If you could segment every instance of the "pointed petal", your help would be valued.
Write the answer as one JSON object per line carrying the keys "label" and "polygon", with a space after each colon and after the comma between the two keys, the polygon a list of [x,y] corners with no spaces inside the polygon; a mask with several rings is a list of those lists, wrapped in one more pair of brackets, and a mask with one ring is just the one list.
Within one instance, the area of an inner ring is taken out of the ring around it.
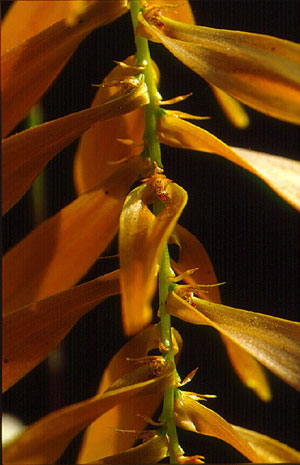
{"label": "pointed petal", "polygon": [[[142,152],[143,148],[144,114],[144,110],[140,108],[125,115],[125,114],[116,117],[113,122],[109,121],[102,121],[95,124],[82,136],[78,146],[74,161],[74,176],[75,186],[78,194],[84,193],[99,184],[101,181],[115,172],[118,166],[109,162],[121,160],[123,158],[129,158]],[[115,67],[106,77],[97,92],[91,106],[92,108],[102,103],[112,96],[116,91],[118,82],[126,78],[132,74],[132,66],[135,66],[135,58],[132,56],[126,59],[122,64]],[[124,145],[118,139],[132,139],[137,145]],[[109,85],[109,83],[116,81],[116,85]],[[124,68],[124,63],[129,66]],[[101,144],[98,143],[101,138]]]}
{"label": "pointed petal", "polygon": [[241,426],[232,425],[233,429],[239,433],[255,450],[259,457],[261,463],[300,463],[300,453],[294,449],[270,437],[257,432],[240,427]]}
{"label": "pointed petal", "polygon": [[30,426],[12,443],[3,450],[3,463],[26,464],[47,464],[52,463],[57,460],[74,437],[88,425],[101,415],[119,403],[123,402],[132,397],[143,396],[163,391],[174,384],[174,367],[172,363],[168,363],[160,376],[149,379],[149,366],[145,365],[127,374],[120,378],[102,395],[97,395],[89,399],[68,406],[51,413],[47,415]]}
{"label": "pointed petal", "polygon": [[215,86],[211,85],[211,87],[223,111],[231,123],[239,129],[243,129],[249,126],[250,121],[245,109],[239,102],[228,94],[223,91]]}
{"label": "pointed petal", "polygon": [[124,451],[121,453],[108,457],[88,463],[95,465],[99,464],[124,465],[131,465],[133,464],[140,465],[141,463],[146,464],[152,464],[157,463],[161,460],[168,456],[168,442],[167,437],[160,434],[156,434],[150,439],[142,444]]}
{"label": "pointed petal", "polygon": [[111,177],[105,180],[98,188],[83,195],[68,205],[55,215],[43,223],[15,246],[7,252],[3,259],[3,304],[8,311],[35,301],[64,290],[74,285],[88,270],[110,242],[118,230],[119,217],[126,194],[132,183],[139,177],[139,173],[145,166],[146,161],[136,156]]}
{"label": "pointed petal", "polygon": [[[207,253],[204,247],[196,237],[185,228],[177,224],[175,229],[175,233],[180,245],[178,261],[172,261],[172,268],[179,274],[183,273],[187,270],[191,269],[198,268],[194,273],[185,277],[184,280],[187,284],[214,284],[218,283],[213,266]],[[206,288],[201,297],[212,302],[220,303],[220,293],[218,287]]]}
{"label": "pointed petal", "polygon": [[41,97],[53,81],[84,38],[96,27],[109,23],[127,11],[127,2],[123,0],[116,0],[112,2],[93,2],[80,17],[80,21],[72,25],[67,24],[64,20],[57,23],[4,54],[1,59],[1,65],[2,77],[1,81],[3,114],[2,121],[2,133],[5,137]]}
{"label": "pointed petal", "polygon": [[2,357],[3,361],[2,378],[2,388],[4,392],[24,376],[49,355],[52,350],[56,347],[81,317],[109,296],[119,293],[119,270],[47,298],[3,315],[2,326]]}
{"label": "pointed petal", "polygon": [[120,228],[119,241],[123,320],[124,330],[127,335],[134,334],[151,322],[152,312],[150,305],[155,288],[157,268],[163,246],[173,230],[187,200],[187,194],[181,187],[174,183],[169,183],[166,188],[166,198],[164,208],[156,218],[147,207],[147,203],[154,202],[155,196],[151,186],[144,184],[135,189],[127,196],[120,219]]}
{"label": "pointed petal", "polygon": [[261,363],[291,386],[300,391],[300,323],[290,321],[262,314],[230,307],[219,304],[214,304],[198,298],[191,298],[192,304],[185,302],[173,292],[168,296],[167,311],[177,317],[194,324],[208,324],[212,326],[222,334],[228,337],[247,351]]}
{"label": "pointed petal", "polygon": [[300,161],[286,158],[280,156],[263,153],[236,147],[232,147],[239,157],[235,162],[249,171],[251,171],[263,180],[279,195],[287,202],[295,208],[300,211]]}
{"label": "pointed petal", "polygon": [[196,401],[188,394],[179,391],[175,397],[174,408],[174,416],[176,424],[182,428],[201,434],[215,437],[229,444],[240,452],[252,462],[260,462],[255,451],[229,423],[216,413]]}
{"label": "pointed petal", "polygon": [[[162,399],[162,394],[158,393],[145,397],[135,398],[119,404],[96,420],[93,424],[89,426],[85,433],[77,462],[82,463],[88,462],[109,455],[115,454],[125,449],[133,446],[135,439],[125,434],[121,434],[112,428],[121,429],[129,429],[141,432],[148,426],[143,417],[136,415],[138,414],[151,418],[157,409]],[[117,378],[123,375],[132,369],[132,363],[126,359],[131,358],[138,358],[146,356],[150,350],[159,348],[160,338],[160,331],[157,325],[153,325],[140,332],[123,347],[120,352],[113,357],[110,362],[104,373],[99,387],[98,394],[102,394]],[[180,353],[182,345],[182,340],[179,333],[172,327],[172,336],[179,347],[179,352],[176,359]]]}
{"label": "pointed petal", "polygon": [[140,14],[139,33],[145,33],[156,41],[160,42],[183,63],[209,82],[245,104],[270,116],[293,123],[300,124],[300,45],[292,42],[265,35],[188,25],[169,19],[161,15],[159,11],[149,10],[144,18]]}
{"label": "pointed petal", "polygon": [[267,402],[272,399],[271,387],[270,386],[267,375],[264,369],[257,360],[240,346],[233,341],[221,333],[221,337],[226,349],[229,359],[236,373],[244,384],[249,388],[253,390],[258,397],[263,401]]}
{"label": "pointed petal", "polygon": [[[172,260],[172,268],[179,274],[189,269],[199,268],[191,275],[187,275],[184,281],[189,284],[217,284],[217,280],[213,266],[203,246],[196,237],[183,227],[177,224],[175,231],[180,245],[179,259],[177,263]],[[221,334],[222,339],[225,346],[232,365],[237,374],[245,385],[253,390],[263,400],[268,402],[271,398],[271,394],[269,384],[264,369],[251,355],[225,335]],[[221,303],[219,287],[205,288],[205,293],[200,291],[199,294],[203,299],[217,303]]]}
{"label": "pointed petal", "polygon": [[232,149],[219,139],[207,131],[174,115],[170,111],[165,111],[165,115],[158,119],[158,128],[160,141],[164,144],[180,148],[195,150],[211,153],[215,153],[233,162],[238,158]]}
{"label": "pointed petal", "polygon": [[300,210],[300,162],[296,160],[235,147],[231,148],[211,134],[203,129],[179,118],[167,112],[166,115],[159,118],[158,123],[160,142],[176,147],[215,153],[238,165],[256,175],[264,181],[280,196],[298,210]]}
{"label": "pointed petal", "polygon": [[[5,53],[9,50],[17,46],[24,41],[27,40],[57,22],[63,19],[72,19],[76,13],[76,5],[82,7],[77,10],[78,14],[83,12],[89,4],[86,0],[64,1],[27,0],[26,3],[19,0],[15,0],[4,17],[1,27],[1,54]],[[75,22],[75,17],[72,21]]]}
{"label": "pointed petal", "polygon": [[[117,124],[119,119],[118,115],[129,112],[148,103],[147,86],[142,82],[140,85],[124,95],[118,95],[114,98],[91,109],[86,109],[46,123],[16,134],[4,140],[3,144],[2,169],[2,212],[4,213],[20,199],[31,185],[36,177],[54,156],[77,138],[97,120],[111,120],[107,123],[113,127]],[[119,166],[114,166],[113,172],[118,170]],[[98,172],[95,164],[92,171]],[[101,181],[107,177],[103,176]]]}

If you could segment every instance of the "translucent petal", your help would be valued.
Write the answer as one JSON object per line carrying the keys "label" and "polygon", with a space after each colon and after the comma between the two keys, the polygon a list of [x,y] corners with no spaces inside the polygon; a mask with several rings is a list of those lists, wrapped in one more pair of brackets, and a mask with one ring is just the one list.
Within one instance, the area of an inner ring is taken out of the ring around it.
{"label": "translucent petal", "polygon": [[[112,121],[102,121],[95,124],[82,136],[78,146],[74,161],[74,180],[77,193],[81,194],[94,187],[107,177],[117,170],[118,165],[110,163],[125,158],[129,158],[142,152],[143,148],[144,112],[141,108],[126,114],[121,113]],[[138,73],[137,69],[134,70],[135,60],[132,55],[112,70],[106,77],[99,88],[91,105],[92,108],[101,104],[112,96],[119,88],[119,82],[129,77],[134,73]],[[122,144],[119,139],[131,139],[136,144],[126,145]],[[159,82],[159,71],[154,62],[153,66],[156,72],[156,81]],[[115,83],[115,85],[110,85],[110,83]]]}
{"label": "translucent petal", "polygon": [[41,97],[51,84],[83,39],[95,28],[109,23],[127,11],[127,2],[123,0],[116,0],[112,2],[93,2],[80,17],[80,21],[72,25],[68,25],[63,19],[4,54],[1,59],[2,116],[2,133],[5,137]]}
{"label": "translucent petal", "polygon": [[[4,213],[15,204],[31,185],[36,177],[54,156],[77,138],[97,120],[110,120],[106,124],[113,127],[118,123],[120,114],[129,112],[144,105],[148,102],[148,97],[146,85],[142,83],[137,87],[123,95],[118,95],[114,98],[90,109],[83,110],[43,124],[16,134],[4,140],[2,147],[2,212]],[[99,172],[94,164],[92,172]],[[113,171],[117,171],[120,166],[114,166]],[[107,177],[102,175],[101,180]]]}
{"label": "translucent petal", "polygon": [[116,271],[70,289],[42,300],[17,309],[7,314],[3,313],[2,326],[2,357],[3,361],[2,370],[2,390],[6,390],[24,376],[49,355],[52,350],[56,347],[81,317],[109,296],[119,293],[119,272]]}
{"label": "translucent petal", "polygon": [[[213,284],[218,283],[213,266],[203,246],[196,237],[187,230],[181,226],[177,225],[175,230],[177,238],[180,244],[179,259],[177,263],[172,260],[172,266],[176,272],[180,274],[186,270],[198,267],[198,270],[183,279],[188,284]],[[268,402],[271,398],[271,393],[269,383],[264,369],[250,354],[226,336],[221,333],[221,337],[224,343],[232,365],[237,374],[245,385],[253,390],[263,400]],[[199,296],[206,300],[217,303],[221,303],[219,287],[212,287],[210,288],[205,288],[202,294],[200,288]]]}
{"label": "translucent petal", "polygon": [[151,186],[144,184],[135,189],[127,196],[120,219],[120,226],[119,241],[123,320],[124,330],[127,335],[134,334],[150,323],[152,318],[151,301],[155,290],[157,269],[163,246],[172,232],[179,217],[187,201],[187,193],[175,183],[169,183],[166,188],[166,196],[164,208],[159,215],[155,217],[148,208],[147,203],[154,202],[155,194]]}
{"label": "translucent petal", "polygon": [[115,455],[91,462],[87,462],[94,465],[100,464],[123,465],[129,465],[133,464],[140,465],[141,463],[146,464],[152,464],[157,463],[161,460],[168,456],[168,441],[167,437],[159,434],[155,434],[152,438],[138,446],[134,447]]}
{"label": "translucent petal", "polygon": [[[88,462],[103,457],[118,453],[125,449],[133,446],[135,439],[131,435],[121,434],[114,429],[130,429],[140,432],[146,428],[147,424],[143,417],[152,417],[162,399],[162,393],[158,393],[145,397],[131,399],[116,406],[112,409],[104,414],[89,426],[84,435],[83,441],[78,458],[78,463]],[[124,346],[111,360],[104,373],[99,387],[98,394],[102,394],[118,377],[122,376],[132,369],[132,362],[126,360],[146,356],[150,350],[159,348],[160,336],[160,331],[156,324],[147,328],[139,333]],[[182,340],[179,333],[172,327],[172,334],[174,341],[179,349],[176,359],[177,360],[181,350],[182,344]]]}
{"label": "translucent petal", "polygon": [[11,310],[64,290],[74,285],[89,269],[115,235],[118,229],[120,214],[126,194],[131,185],[144,170],[146,161],[138,156],[119,169],[114,175],[102,182],[98,188],[83,195],[68,205],[55,215],[44,222],[5,254],[3,261],[3,306]]}
{"label": "translucent petal", "polygon": [[215,153],[238,165],[256,175],[263,180],[280,196],[298,210],[300,210],[300,161],[235,147],[230,147],[205,130],[188,122],[167,113],[164,117],[159,118],[158,122],[159,134],[161,142],[175,147]]}
{"label": "translucent petal", "polygon": [[211,87],[222,109],[232,124],[238,128],[241,129],[248,127],[250,121],[245,109],[239,102],[228,94],[223,91],[215,86],[211,85]]}
{"label": "translucent petal", "polygon": [[182,428],[201,434],[215,437],[225,441],[240,452],[252,462],[259,462],[258,456],[255,451],[229,423],[216,413],[194,400],[190,395],[183,392],[178,392],[174,403],[174,416],[176,424]]}
{"label": "translucent petal", "polygon": [[253,312],[234,308],[196,298],[191,299],[191,305],[172,292],[168,297],[167,308],[168,312],[177,317],[194,324],[207,324],[212,326],[248,352],[262,364],[297,390],[300,390],[300,323],[295,322]]}
{"label": "translucent petal", "polygon": [[[207,253],[204,247],[196,237],[185,228],[177,224],[175,230],[176,237],[180,245],[178,261],[176,262],[172,259],[172,266],[176,273],[180,274],[190,269],[199,268],[194,273],[185,277],[184,280],[187,284],[214,284],[218,283],[213,266]],[[221,303],[219,287],[212,287],[210,288],[206,288],[201,297],[212,302]]]}
{"label": "translucent petal", "polygon": [[245,149],[244,148],[232,147],[232,148],[238,155],[240,159],[235,162],[235,163],[256,174],[268,184],[274,191],[295,208],[300,211],[300,161],[290,159],[283,157]]}
{"label": "translucent petal", "polygon": [[125,375],[117,380],[106,392],[101,395],[97,395],[91,398],[68,406],[58,410],[47,415],[30,426],[12,443],[3,449],[3,463],[28,464],[47,464],[52,463],[57,460],[74,437],[88,425],[101,415],[119,403],[123,402],[132,397],[145,396],[163,391],[169,387],[174,383],[174,367],[172,363],[167,363],[165,370],[160,376],[149,379],[149,367],[145,365]]}
{"label": "translucent petal", "polygon": [[261,463],[300,463],[300,453],[294,449],[270,437],[257,432],[240,427],[241,426],[232,425],[235,431],[236,431],[254,448],[259,457]]}
{"label": "translucent petal", "polygon": [[167,18],[161,15],[159,11],[150,10],[145,14],[146,20],[140,15],[140,23],[139,33],[144,34],[153,39],[164,44],[166,48],[187,66],[209,82],[249,106],[270,116],[286,121],[299,124],[300,120],[300,45],[284,40],[265,35],[188,25]]}
{"label": "translucent petal", "polygon": [[1,54],[2,54],[15,47],[57,22],[63,19],[72,19],[76,23],[74,15],[83,13],[88,5],[88,0],[58,1],[54,0],[27,0],[25,4],[24,1],[15,0],[3,19],[1,29]]}

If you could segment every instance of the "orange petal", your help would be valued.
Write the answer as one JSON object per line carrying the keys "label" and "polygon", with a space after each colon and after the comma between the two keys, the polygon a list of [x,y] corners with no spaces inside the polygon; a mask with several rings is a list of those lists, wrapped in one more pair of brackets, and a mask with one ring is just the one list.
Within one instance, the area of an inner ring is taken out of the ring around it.
{"label": "orange petal", "polygon": [[215,86],[211,85],[211,87],[217,99],[219,104],[227,117],[233,125],[240,129],[243,129],[249,126],[249,118],[243,106],[236,100],[228,94],[223,91]]}
{"label": "orange petal", "polygon": [[[77,462],[80,463],[88,462],[107,455],[115,454],[133,445],[135,439],[125,434],[121,434],[112,428],[121,429],[132,429],[140,432],[147,427],[144,417],[152,417],[162,399],[162,394],[158,393],[142,398],[135,398],[119,404],[96,420],[86,431],[84,437]],[[156,324],[147,328],[139,333],[124,346],[111,360],[103,375],[98,392],[98,394],[102,394],[117,378],[132,370],[132,363],[126,359],[131,358],[138,358],[146,356],[150,350],[159,348],[160,336],[160,331]],[[182,340],[179,333],[172,327],[172,334],[174,341],[179,347],[179,354],[182,346]],[[138,413],[143,416],[137,416]]]}
{"label": "orange petal", "polygon": [[212,326],[248,352],[261,363],[291,386],[300,391],[300,323],[290,321],[262,314],[230,307],[196,298],[191,299],[192,306],[172,292],[168,298],[167,311],[177,317],[194,324],[207,324]]}
{"label": "orange petal", "polygon": [[119,217],[126,194],[133,181],[137,179],[145,164],[145,160],[139,157],[135,157],[111,177],[105,180],[98,188],[83,195],[68,205],[51,218],[47,220],[5,254],[3,261],[3,305],[11,310],[64,290],[74,285],[87,271],[112,239],[118,229]]}
{"label": "orange petal", "polygon": [[229,444],[240,452],[252,462],[259,462],[258,456],[255,451],[229,423],[216,413],[199,403],[189,394],[184,392],[178,391],[175,397],[174,408],[174,416],[176,424],[182,428],[201,434],[215,437]]}
{"label": "orange petal", "polygon": [[235,147],[230,148],[223,142],[208,132],[199,127],[167,113],[159,119],[158,122],[159,134],[161,142],[175,147],[215,153],[238,165],[256,175],[266,182],[276,193],[298,210],[300,210],[300,162],[282,157]]}
{"label": "orange petal", "polygon": [[235,431],[236,431],[254,448],[256,452],[259,457],[260,462],[265,463],[300,463],[300,453],[294,449],[270,437],[254,431],[243,428],[239,426],[231,425]]}
{"label": "orange petal", "polygon": [[232,340],[221,333],[221,336],[231,363],[236,373],[244,384],[249,388],[253,390],[260,399],[266,402],[270,401],[272,397],[271,389],[266,372],[259,362],[241,347]]}
{"label": "orange petal", "polygon": [[[3,19],[1,29],[1,54],[5,53],[9,50],[17,46],[24,41],[27,40],[57,22],[63,19],[72,19],[76,13],[79,14],[83,12],[89,4],[86,0],[64,1],[27,0],[26,3],[19,0],[15,0]],[[78,5],[79,9],[75,7]]]}
{"label": "orange petal", "polygon": [[132,397],[145,396],[163,391],[174,384],[174,367],[172,363],[167,363],[164,371],[160,376],[149,379],[149,367],[145,365],[125,375],[117,380],[106,392],[75,404],[70,405],[47,415],[29,427],[12,443],[3,449],[3,463],[26,464],[47,464],[52,463],[57,460],[74,437],[88,425],[105,412],[112,408],[119,403],[127,400]]}
{"label": "orange petal", "polygon": [[151,186],[145,184],[138,187],[128,195],[123,208],[120,220],[120,226],[119,241],[123,320],[124,330],[127,335],[134,334],[151,322],[152,312],[150,305],[155,289],[157,269],[163,246],[172,232],[179,217],[187,201],[187,193],[175,183],[169,183],[166,188],[166,198],[164,208],[156,218],[147,207],[147,203],[153,202],[155,198]]}
{"label": "orange petal", "polygon": [[146,464],[152,464],[157,463],[161,460],[168,456],[168,441],[167,437],[160,434],[155,434],[152,438],[142,444],[124,451],[121,453],[88,463],[95,465],[99,464],[124,465],[128,464],[129,465],[133,464],[140,465],[141,463]]}
{"label": "orange petal", "polygon": [[188,25],[167,18],[161,15],[159,10],[152,10],[145,13],[145,18],[140,15],[140,26],[138,30],[140,34],[145,34],[156,41],[163,43],[165,47],[187,66],[209,82],[249,106],[270,116],[286,121],[300,124],[300,45],[292,42],[265,35]]}
{"label": "orange petal", "polygon": [[[172,260],[172,266],[176,273],[180,274],[190,269],[199,268],[194,273],[185,277],[184,281],[189,284],[214,284],[218,283],[213,266],[207,253],[204,247],[196,237],[185,228],[177,224],[175,229],[175,233],[180,245],[178,261],[176,262]],[[201,297],[212,302],[221,303],[220,296],[219,287],[210,287],[212,288],[207,288]]]}
{"label": "orange petal", "polygon": [[[118,124],[119,115],[125,113],[148,103],[147,87],[143,82],[140,85],[124,95],[118,95],[108,101],[90,109],[83,110],[21,132],[5,139],[3,143],[2,172],[2,208],[3,214],[16,203],[31,185],[36,177],[54,156],[77,138],[97,120],[110,120],[105,122],[108,128]],[[114,166],[112,171],[116,171],[119,166]],[[93,171],[97,173],[97,169],[94,164]],[[101,176],[102,181],[107,176]]]}
{"label": "orange petal", "polygon": [[[203,246],[196,237],[183,227],[177,224],[175,230],[177,239],[180,245],[179,258],[177,263],[172,260],[172,267],[178,274],[182,273],[186,270],[199,267],[193,274],[185,276],[184,281],[189,284],[216,284],[217,280],[213,266]],[[226,336],[221,334],[222,339],[224,343],[232,365],[237,374],[245,385],[255,391],[262,400],[267,401],[271,400],[271,394],[269,384],[264,370],[258,362],[247,352]],[[218,287],[205,288],[206,292],[201,294],[201,289],[198,294],[205,300],[217,303],[221,303],[220,295]]]}
{"label": "orange petal", "polygon": [[[137,155],[143,151],[144,112],[142,108],[127,114],[116,117],[113,122],[107,121],[102,121],[95,124],[82,136],[74,160],[74,180],[77,193],[81,194],[94,187],[117,170],[117,165],[111,164],[110,162]],[[126,59],[122,64],[117,66],[108,74],[99,88],[92,103],[91,107],[101,104],[113,95],[118,88],[118,82],[132,74],[131,66],[135,66],[135,58],[132,56]],[[132,139],[135,143],[140,143],[143,145],[124,145],[117,139]],[[116,85],[108,85],[109,83],[116,81]],[[124,63],[129,66],[124,68]]]}
{"label": "orange petal", "polygon": [[234,162],[237,157],[232,149],[219,139],[207,131],[178,117],[170,112],[165,110],[165,115],[158,119],[158,128],[160,141],[165,144],[176,147],[218,154]]}
{"label": "orange petal", "polygon": [[6,390],[24,376],[49,355],[52,350],[56,347],[81,317],[109,296],[119,293],[119,270],[106,275],[42,300],[3,315],[2,326],[2,357],[3,361],[2,382],[2,390]]}
{"label": "orange petal", "polygon": [[112,2],[92,2],[83,14],[79,16],[80,21],[70,26],[63,20],[55,24],[4,54],[1,59],[1,71],[2,77],[1,81],[2,97],[2,130],[3,136],[7,135],[41,97],[53,81],[84,38],[96,27],[109,23],[127,11],[126,0],[116,0]]}

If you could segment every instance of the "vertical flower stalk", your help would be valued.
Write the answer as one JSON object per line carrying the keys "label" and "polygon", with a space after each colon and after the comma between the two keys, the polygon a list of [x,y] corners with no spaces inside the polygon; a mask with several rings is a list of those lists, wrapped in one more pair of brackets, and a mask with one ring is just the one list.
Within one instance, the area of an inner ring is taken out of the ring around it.
{"label": "vertical flower stalk", "polygon": [[[145,154],[151,159],[153,166],[162,167],[160,144],[157,127],[157,118],[162,115],[158,105],[160,95],[155,82],[150,53],[147,39],[140,36],[135,33],[136,53],[137,65],[145,67],[143,74],[145,82],[147,86],[149,95],[149,103],[144,107],[145,115],[145,128],[144,132]],[[171,320],[170,316],[166,311],[166,302],[169,291],[169,282],[168,278],[174,273],[171,267],[167,243],[163,249],[160,265],[159,278],[159,307],[161,338],[161,344],[163,353],[166,360],[173,362],[175,367],[171,333]],[[174,403],[175,385],[165,390],[163,409],[160,420],[166,426],[169,439],[169,445],[170,463],[177,462],[176,458],[184,453],[179,445],[174,415]],[[130,3],[132,23],[135,31],[138,23],[138,15],[142,8],[140,0],[132,0]],[[160,200],[155,200],[153,206],[154,215],[158,215],[164,207]],[[175,379],[179,377],[176,371]]]}

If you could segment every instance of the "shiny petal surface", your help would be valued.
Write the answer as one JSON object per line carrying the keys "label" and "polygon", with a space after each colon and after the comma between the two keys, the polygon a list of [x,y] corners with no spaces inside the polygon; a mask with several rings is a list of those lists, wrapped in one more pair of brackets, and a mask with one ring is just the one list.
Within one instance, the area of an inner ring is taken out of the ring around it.
{"label": "shiny petal surface", "polygon": [[[123,450],[133,446],[135,439],[132,435],[122,434],[112,428],[124,430],[128,429],[140,432],[146,428],[147,424],[143,417],[136,415],[140,414],[146,417],[152,417],[162,399],[162,393],[157,393],[146,397],[130,399],[127,401],[117,405],[112,409],[104,414],[88,427],[85,433],[77,462],[84,463],[121,452]],[[146,356],[150,350],[159,348],[160,338],[160,331],[157,325],[153,325],[140,332],[132,339],[112,358],[104,372],[99,388],[98,393],[100,395],[118,378],[129,372],[132,368],[132,361],[127,360],[128,358],[133,359]],[[176,329],[172,328],[172,336],[179,348],[176,360],[180,353],[182,346],[182,340],[180,335]]]}
{"label": "shiny petal surface", "polygon": [[173,292],[168,296],[167,310],[169,313],[188,322],[195,324],[207,324],[212,326],[248,352],[254,357],[263,365],[297,390],[300,390],[300,323],[290,321],[262,314],[230,307],[219,304],[215,304],[198,298],[191,298],[192,305],[182,299]]}
{"label": "shiny petal surface", "polygon": [[54,462],[58,459],[72,439],[82,430],[102,414],[121,402],[123,402],[132,397],[143,396],[163,391],[169,387],[174,383],[174,365],[170,363],[165,367],[165,371],[159,376],[155,378],[149,378],[149,366],[143,366],[127,374],[120,378],[102,395],[98,395],[86,400],[68,406],[47,415],[29,427],[11,444],[6,447],[3,451],[3,463],[27,464],[49,464]]}
{"label": "shiny petal surface", "polygon": [[[94,187],[118,169],[118,165],[110,162],[116,162],[124,158],[129,158],[142,152],[143,150],[144,110],[141,108],[126,114],[121,115],[115,118],[113,122],[109,121],[102,121],[95,124],[82,136],[74,160],[74,180],[77,193],[81,194]],[[108,99],[118,90],[120,81],[130,77],[130,73],[134,73],[131,67],[135,66],[135,58],[132,56],[124,60],[123,66],[119,65],[114,68],[106,77],[99,88],[91,105],[92,108],[101,104]],[[120,139],[132,140],[135,144],[127,145],[123,144]],[[115,86],[110,84],[116,82]],[[139,71],[135,70],[135,74]]]}
{"label": "shiny petal surface", "polygon": [[258,456],[255,451],[229,423],[216,413],[199,403],[187,393],[183,392],[178,392],[174,404],[174,416],[176,424],[182,428],[201,434],[216,437],[226,442],[236,449],[251,461],[254,462],[259,462]]}
{"label": "shiny petal surface", "polygon": [[287,202],[299,211],[300,211],[300,161],[277,156],[236,147],[231,147],[239,157],[235,163],[256,174],[262,179],[279,195]]}
{"label": "shiny petal surface", "polygon": [[109,23],[127,11],[126,0],[116,0],[112,2],[92,2],[83,14],[79,15],[77,23],[71,25],[63,20],[58,22],[4,54],[1,59],[1,68],[2,112],[2,133],[5,137],[41,97],[53,81],[84,38],[95,28]]}
{"label": "shiny petal surface", "polygon": [[157,269],[162,248],[173,230],[187,200],[187,194],[181,187],[174,183],[169,183],[166,189],[167,195],[164,208],[156,218],[148,208],[147,203],[153,202],[155,197],[150,186],[146,184],[141,185],[130,193],[125,202],[120,219],[120,225],[119,242],[122,300],[123,323],[125,333],[129,335],[134,334],[151,322],[152,312],[150,305],[155,288]]}
{"label": "shiny petal surface", "polygon": [[[137,87],[123,95],[118,95],[114,98],[90,109],[83,110],[43,124],[16,134],[4,140],[2,147],[2,212],[4,213],[20,199],[31,185],[36,177],[54,156],[77,138],[97,120],[108,120],[108,126],[113,127],[121,119],[118,115],[129,112],[148,103],[147,88],[143,82]],[[98,183],[110,175],[109,171],[107,176],[101,176]],[[99,172],[94,164],[93,172]],[[113,171],[117,171],[120,165],[116,165]]]}
{"label": "shiny petal surface", "polygon": [[98,188],[83,195],[68,205],[55,215],[43,223],[6,253],[3,259],[3,305],[9,311],[44,298],[73,286],[86,272],[92,265],[115,235],[118,229],[119,217],[127,192],[131,185],[145,168],[146,161],[136,156],[112,176],[104,181]]}
{"label": "shiny petal surface", "polygon": [[[178,224],[175,230],[177,240],[181,246],[179,252],[179,258],[177,263],[172,260],[172,268],[179,274],[189,269],[199,268],[194,273],[185,277],[184,280],[187,284],[217,284],[217,280],[213,266],[207,253],[203,246],[197,238],[187,230]],[[226,336],[221,333],[221,337],[225,345],[228,356],[235,371],[245,385],[253,390],[263,400],[268,402],[271,398],[271,393],[269,383],[264,369],[250,354]],[[212,287],[210,288],[205,288],[201,295],[201,288],[198,293],[200,297],[211,302],[221,303],[219,287]]]}
{"label": "shiny petal surface", "polygon": [[146,19],[140,16],[140,32],[163,44],[174,55],[187,66],[209,82],[245,104],[270,116],[293,123],[300,124],[300,45],[292,42],[265,35],[221,29],[216,29],[192,25],[187,25],[167,18],[161,15],[159,10],[150,10],[145,14]]}
{"label": "shiny petal surface", "polygon": [[237,431],[255,450],[259,457],[261,463],[300,463],[300,452],[270,437],[257,432],[240,427],[241,426],[231,425],[235,431]]}
{"label": "shiny petal surface", "polygon": [[230,147],[207,131],[177,117],[168,113],[162,117],[158,121],[159,134],[161,142],[175,147],[201,151],[215,153],[238,165],[256,175],[264,181],[280,196],[298,210],[300,210],[300,161],[289,159],[282,157],[235,147]]}
{"label": "shiny petal surface", "polygon": [[99,464],[124,465],[140,465],[141,463],[146,464],[152,464],[157,463],[161,460],[168,456],[168,441],[166,437],[159,434],[157,434],[147,441],[142,444],[135,447],[129,449],[118,454],[88,463],[95,465]]}
{"label": "shiny petal surface", "polygon": [[49,355],[52,350],[56,347],[81,317],[109,296],[119,293],[119,270],[111,273],[42,300],[18,309],[7,314],[3,314],[2,327],[2,357],[3,361],[2,370],[2,390],[6,390],[24,376]]}
{"label": "shiny petal surface", "polygon": [[2,22],[1,31],[1,54],[5,53],[9,50],[15,47],[57,22],[63,19],[75,22],[75,15],[83,12],[88,5],[88,1],[84,0],[65,1],[47,0],[27,0],[26,2],[17,0],[12,3]]}

